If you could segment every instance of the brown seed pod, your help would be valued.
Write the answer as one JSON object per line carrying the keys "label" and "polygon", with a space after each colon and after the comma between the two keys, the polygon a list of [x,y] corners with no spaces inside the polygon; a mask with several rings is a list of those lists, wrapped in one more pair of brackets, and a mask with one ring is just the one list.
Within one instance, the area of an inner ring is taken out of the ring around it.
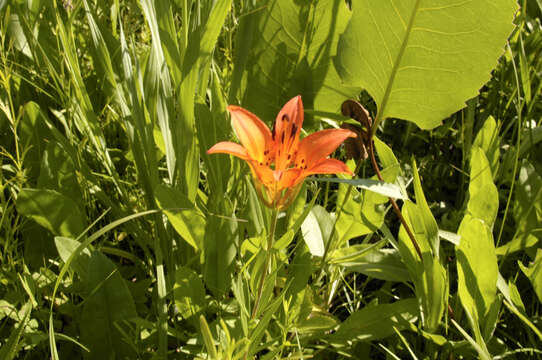
{"label": "brown seed pod", "polygon": [[352,118],[360,123],[361,127],[345,123],[340,127],[356,132],[358,136],[357,138],[351,138],[346,140],[345,143],[348,158],[362,159],[364,160],[368,158],[367,148],[369,145],[372,122],[369,112],[357,101],[349,99],[343,102],[341,109],[343,115]]}

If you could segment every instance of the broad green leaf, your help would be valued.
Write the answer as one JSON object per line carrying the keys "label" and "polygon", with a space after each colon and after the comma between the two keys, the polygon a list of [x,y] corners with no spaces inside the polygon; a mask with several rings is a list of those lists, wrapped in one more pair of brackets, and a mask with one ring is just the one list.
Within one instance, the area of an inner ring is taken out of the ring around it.
{"label": "broad green leaf", "polygon": [[[374,143],[380,162],[384,168],[389,168],[400,165],[392,150],[388,145],[379,139],[375,135],[373,138]],[[396,176],[398,176],[400,172],[400,168],[398,166]]]}
{"label": "broad green leaf", "polygon": [[[411,277],[407,269],[397,251],[393,249],[377,249],[379,250],[369,252],[354,261],[344,262],[340,262],[347,272],[358,272],[372,278],[388,281],[399,282],[406,282],[411,281]],[[340,261],[335,258],[336,254],[335,251],[330,257],[330,262],[336,262]]]}
{"label": "broad green leaf", "polygon": [[540,302],[542,302],[542,249],[537,249],[536,257],[532,263],[527,267],[522,264],[519,261],[519,265],[522,271],[529,279],[537,295]]}
{"label": "broad green leaf", "polygon": [[331,343],[343,343],[347,341],[368,341],[382,339],[395,333],[393,329],[401,330],[407,327],[408,322],[414,321],[418,318],[419,312],[418,303],[416,299],[411,298],[404,300],[400,300],[394,303],[378,305],[368,306],[351,314],[345,321],[341,323],[336,333],[331,336]]}
{"label": "broad green leaf", "polygon": [[339,248],[331,251],[328,257],[330,263],[341,264],[348,264],[355,263],[371,253],[380,249],[385,245],[385,241],[381,240],[381,241],[371,244],[358,244]]}
{"label": "broad green leaf", "polygon": [[40,165],[46,145],[46,140],[50,137],[50,133],[44,121],[44,115],[37,103],[31,101],[26,103],[23,108],[24,112],[18,127],[18,134],[21,148],[27,149],[24,158],[24,164],[26,168],[28,178],[35,179],[39,173]]}
{"label": "broad green leaf", "polygon": [[458,291],[459,297],[463,306],[471,315],[476,323],[484,324],[486,315],[487,315],[495,299],[497,288],[498,268],[492,234],[490,229],[484,221],[466,215],[460,225],[458,233],[461,237],[461,241],[460,245],[456,247],[456,251],[458,274]]}
{"label": "broad green leaf", "polygon": [[85,358],[99,360],[112,358],[135,357],[134,350],[127,343],[122,340],[122,334],[114,324],[137,317],[136,308],[129,290],[125,282],[114,263],[97,250],[91,254],[88,264],[88,279],[86,284],[88,296],[85,300],[82,311],[80,324],[81,330],[81,340],[91,351]]}
{"label": "broad green leaf", "polygon": [[498,191],[493,181],[493,177],[491,171],[491,167],[482,149],[473,145],[471,152],[471,167],[469,189],[469,198],[467,206],[468,211],[472,217],[482,220],[491,230],[496,218],[499,204]]}
{"label": "broad green leaf", "polygon": [[163,209],[169,220],[179,235],[195,249],[201,249],[201,245],[203,240],[206,220],[202,213],[180,192],[164,185],[159,185],[155,190],[155,196],[160,208]]}
{"label": "broad green leaf", "polygon": [[32,189],[26,188],[19,192],[16,204],[19,213],[29,217],[50,231],[55,235],[71,237],[75,238],[82,233],[85,227],[85,221],[76,203],[69,198],[53,190],[37,189]]}
{"label": "broad green leaf", "polygon": [[440,0],[406,0],[402,1],[384,0],[379,1],[361,0],[352,2],[353,12],[351,19],[339,42],[335,64],[342,80],[348,85],[359,86],[367,90],[378,106],[377,122],[390,117],[395,117],[414,122],[424,130],[438,126],[442,119],[465,106],[464,102],[477,95],[479,88],[489,80],[490,72],[496,65],[507,39],[513,28],[513,21],[517,6],[515,0],[488,0],[451,2]]}
{"label": "broad green leaf", "polygon": [[[302,95],[305,108],[336,113],[345,99],[357,96],[360,88],[343,86],[333,65],[331,59],[336,53],[338,37],[343,31],[351,15],[343,0],[302,1],[290,0],[268,0],[259,3],[255,11],[246,17],[243,28],[251,30],[253,34],[249,36],[244,32],[239,34],[238,43],[243,40],[252,42],[246,45],[250,49],[245,57],[238,57],[234,67],[236,72],[235,76],[239,78],[238,72],[244,72],[239,94],[231,94],[237,97],[241,104],[267,122],[273,121],[281,107],[293,96]],[[310,119],[304,125],[309,125]]]}
{"label": "broad green leaf", "polygon": [[314,256],[323,257],[325,250],[325,243],[330,240],[329,237],[332,231],[334,224],[334,220],[332,217],[323,207],[316,205],[312,209],[301,225],[301,229],[303,238],[309,249],[310,253]]}
{"label": "broad green leaf", "polygon": [[44,189],[48,189],[57,191],[63,195],[68,197],[76,203],[82,205],[83,195],[77,178],[75,165],[72,160],[63,148],[61,144],[51,140],[46,146],[45,150],[42,155],[40,172],[38,180],[38,187]]}
{"label": "broad green leaf", "polygon": [[414,187],[417,204],[407,200],[403,206],[402,211],[403,217],[410,228],[424,258],[422,263],[412,241],[402,225],[399,232],[399,250],[414,282],[417,295],[422,305],[423,317],[423,325],[426,330],[433,333],[437,330],[446,307],[448,294],[448,282],[446,270],[439,259],[439,237],[437,224],[430,210],[424,195],[416,165],[413,161]]}
{"label": "broad green leaf", "polygon": [[[66,263],[74,251],[80,246],[80,242],[71,238],[58,236],[54,239],[56,247],[61,259]],[[77,274],[84,280],[85,280],[87,276],[88,266],[89,259],[91,254],[88,248],[86,248],[72,260],[71,265]]]}
{"label": "broad green leaf", "polygon": [[352,179],[330,178],[321,178],[309,177],[308,180],[313,180],[321,182],[326,182],[343,183],[347,184],[351,186],[355,186],[361,189],[373,192],[391,198],[404,200],[408,198],[408,196],[402,192],[399,186],[382,181],[370,179]]}
{"label": "broad green leaf", "polygon": [[[368,190],[359,191],[352,187],[351,193],[343,207],[343,203],[349,186],[340,183],[336,203],[338,207],[342,207],[342,212],[340,217],[338,218],[336,227],[337,233],[342,242],[363,235],[374,232],[380,228],[383,223],[386,210],[386,204],[389,200],[387,197]],[[385,167],[381,172],[385,183],[391,183],[395,182],[399,170],[398,165]],[[375,175],[372,180],[377,180]]]}
{"label": "broad green leaf", "polygon": [[[337,233],[342,242],[346,241],[353,238],[377,231],[383,222],[386,210],[386,206],[377,200],[376,194],[366,191],[360,191],[352,188],[350,196],[342,208],[341,216],[338,218],[336,226]],[[336,203],[338,207],[342,205],[348,186],[340,184]]]}
{"label": "broad green leaf", "polygon": [[202,282],[195,271],[186,267],[181,267],[176,270],[175,277],[175,283],[173,289],[173,293],[177,309],[183,318],[187,319],[201,311],[205,305],[205,291]]}
{"label": "broad green leaf", "polygon": [[313,311],[308,318],[304,320],[296,327],[297,331],[301,334],[306,334],[312,336],[316,336],[319,334],[333,330],[339,323],[337,319],[329,313],[320,311]]}
{"label": "broad green leaf", "polygon": [[313,265],[312,256],[306,248],[299,248],[296,251],[295,256],[288,268],[289,278],[291,281],[290,285],[286,291],[285,299],[290,302],[288,310],[288,316],[293,322],[298,324],[307,318],[313,309],[312,297],[313,298],[312,290],[309,284],[309,280],[313,271]]}
{"label": "broad green leaf", "polygon": [[[234,261],[238,244],[238,228],[235,214],[231,208],[225,202],[220,204],[208,203],[209,210],[213,214],[208,216],[205,227],[200,230],[204,231],[203,244],[203,251],[205,255],[203,271],[203,275],[206,286],[217,296],[221,296],[225,294],[231,286],[232,274],[235,265]],[[214,214],[219,214],[224,216],[218,216]]]}
{"label": "broad green leaf", "polygon": [[500,140],[497,125],[495,119],[491,116],[489,116],[484,123],[484,124],[478,133],[473,144],[474,147],[478,147],[482,149],[490,165],[492,175],[495,180],[498,172],[499,167],[500,145]]}
{"label": "broad green leaf", "polygon": [[16,49],[29,58],[32,59],[32,54],[31,49],[24,32],[20,22],[19,15],[15,13],[9,15],[10,16],[7,28],[7,32],[12,40]]}

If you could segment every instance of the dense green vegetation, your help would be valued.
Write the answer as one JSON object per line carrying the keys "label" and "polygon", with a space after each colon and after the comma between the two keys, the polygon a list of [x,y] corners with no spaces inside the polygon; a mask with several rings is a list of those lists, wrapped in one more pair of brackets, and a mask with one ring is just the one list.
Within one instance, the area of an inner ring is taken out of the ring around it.
{"label": "dense green vegetation", "polygon": [[[542,2],[538,0],[445,1],[439,0],[263,0],[75,0],[0,1],[0,359],[470,359],[542,359]],[[331,156],[346,162],[355,176],[331,175],[308,177],[292,205],[280,213],[263,205],[246,162],[227,155],[209,155],[205,152],[218,141],[236,141],[226,106],[233,103],[249,110],[271,126],[283,104],[300,94],[306,111],[301,137],[322,129],[345,126],[359,133]],[[363,121],[362,112],[343,112],[343,102],[354,98],[368,110],[373,124]]]}

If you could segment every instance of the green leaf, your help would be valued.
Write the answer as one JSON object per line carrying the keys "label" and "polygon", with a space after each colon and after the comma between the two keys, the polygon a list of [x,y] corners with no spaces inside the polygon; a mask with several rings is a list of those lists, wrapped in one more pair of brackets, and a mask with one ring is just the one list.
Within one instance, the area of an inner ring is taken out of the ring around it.
{"label": "green leaf", "polygon": [[205,292],[203,284],[195,271],[186,267],[181,267],[176,270],[175,277],[175,283],[173,289],[174,298],[176,307],[183,318],[187,319],[195,315],[201,311],[205,305]]}
{"label": "green leaf", "polygon": [[459,297],[463,306],[473,317],[473,321],[483,323],[495,299],[497,288],[498,268],[492,233],[488,226],[481,220],[467,215],[461,222],[458,233],[461,237],[461,241],[460,245],[456,247],[456,251],[458,274],[458,291]]}
{"label": "green leaf", "polygon": [[28,178],[34,179],[38,176],[40,165],[46,145],[46,141],[50,138],[50,132],[47,127],[44,120],[44,115],[39,106],[39,105],[31,101],[24,105],[24,111],[18,127],[18,134],[21,147],[25,149],[24,164],[26,168]]}
{"label": "green leaf", "polygon": [[537,295],[540,302],[542,302],[542,249],[537,249],[536,257],[529,267],[524,266],[523,264],[519,262],[519,265],[522,271],[529,279]]}
{"label": "green leaf", "polygon": [[382,339],[395,333],[394,328],[401,330],[406,328],[408,323],[417,320],[419,312],[417,299],[412,298],[404,300],[400,300],[391,304],[387,304],[368,306],[351,314],[345,321],[341,323],[336,333],[331,336],[331,343],[343,343],[347,341],[368,341]]}
{"label": "green leaf", "polygon": [[25,35],[19,18],[18,14],[14,13],[9,15],[10,16],[7,28],[7,32],[12,40],[15,48],[23,54],[32,60],[32,55],[31,48]]}
{"label": "green leaf", "polygon": [[334,225],[334,220],[332,217],[323,207],[317,205],[312,208],[310,212],[303,222],[301,227],[303,238],[309,249],[310,253],[314,256],[322,257],[325,251],[325,242],[330,241],[329,237]]}
{"label": "green leaf", "polygon": [[323,178],[309,177],[308,180],[313,180],[322,182],[344,183],[351,186],[355,186],[359,188],[379,194],[384,196],[403,200],[408,199],[408,196],[402,192],[399,186],[382,181],[370,179],[352,179],[330,178]]}
{"label": "green leaf", "polygon": [[[208,17],[198,29],[192,33],[183,59],[182,70],[182,79],[178,99],[180,106],[182,140],[179,139],[180,154],[179,159],[179,169],[183,178],[183,183],[187,190],[187,195],[191,202],[195,200],[199,178],[199,149],[197,145],[195,130],[195,118],[194,113],[195,97],[200,71],[208,66],[221,29],[230,10],[232,0],[219,0],[214,2]],[[202,84],[204,90],[207,84]],[[200,94],[203,98],[206,94]]]}
{"label": "green leaf", "polygon": [[113,262],[100,252],[96,251],[91,254],[88,264],[88,280],[86,284],[88,296],[85,300],[82,311],[80,324],[81,328],[81,340],[90,350],[87,359],[100,359],[135,357],[134,351],[123,339],[122,333],[116,327],[120,322],[131,319],[137,316],[134,302],[125,281],[121,276]]}
{"label": "green leaf", "polygon": [[421,223],[420,231],[422,230],[425,243],[429,245],[432,250],[434,258],[439,258],[440,240],[438,232],[438,225],[432,214],[422,189],[421,182],[416,163],[417,162],[413,161],[414,187],[416,200],[416,204],[418,211],[416,215],[420,217]]}
{"label": "green leaf", "polygon": [[490,72],[496,65],[507,39],[513,28],[512,22],[518,6],[514,0],[492,0],[464,1],[452,3],[435,0],[407,0],[401,1],[385,0],[379,1],[361,0],[352,2],[353,14],[344,33],[340,39],[335,64],[342,80],[348,85],[359,86],[367,90],[378,106],[377,122],[390,117],[395,117],[414,122],[424,130],[438,126],[442,119],[465,106],[464,102],[477,95],[479,88],[489,80]]}
{"label": "green leaf", "polygon": [[439,254],[440,241],[438,227],[425,198],[416,164],[413,161],[414,187],[417,203],[415,204],[410,201],[405,202],[402,209],[403,216],[412,231],[423,257],[423,264],[420,260],[419,256],[410,238],[402,225],[399,234],[399,250],[414,282],[417,295],[421,302],[424,315],[423,320],[423,325],[426,330],[433,333],[437,330],[446,307],[448,294],[448,282],[446,270],[440,261]]}
{"label": "green leaf", "polygon": [[72,160],[63,148],[61,144],[55,141],[50,141],[47,145],[41,159],[41,167],[38,182],[38,187],[57,191],[73,200],[73,201],[83,207],[83,195],[77,179],[76,169]]}
{"label": "green leaf", "polygon": [[[57,236],[54,240],[58,252],[63,262],[66,263],[72,254],[81,244],[79,241],[67,237]],[[86,279],[88,268],[88,264],[91,253],[88,248],[84,248],[81,253],[76,256],[71,263],[71,265],[77,274],[84,280]]]}
{"label": "green leaf", "polygon": [[[343,204],[348,186],[340,183],[336,203],[337,207],[342,207],[342,212],[337,221],[336,228],[339,239],[343,242],[353,238],[377,231],[383,224],[386,208],[384,204],[389,201],[387,197],[381,195],[367,190],[359,191],[355,188],[351,188],[351,193],[343,207]],[[389,183],[394,182],[396,178],[398,167],[393,166],[382,169],[382,175],[385,181]]]}
{"label": "green leaf", "polygon": [[[237,71],[245,71],[240,94],[236,94],[242,105],[253,112],[265,121],[273,121],[279,110],[291,97],[301,94],[305,108],[336,113],[344,99],[357,96],[360,88],[343,86],[331,61],[336,54],[337,41],[349,20],[350,14],[344,1],[338,0],[304,1],[288,0],[270,0],[260,3],[256,11],[247,16],[245,28],[254,33],[250,37],[244,32],[240,34],[246,41],[252,40],[248,54],[244,57],[238,57],[234,66]],[[251,24],[251,17],[257,17],[256,24]],[[310,119],[304,124],[309,125]]]}
{"label": "green leaf", "polygon": [[22,315],[17,325],[15,330],[11,332],[10,336],[5,340],[1,349],[0,350],[0,359],[6,360],[10,360],[14,359],[20,349],[20,344],[19,342],[25,331],[24,331],[28,322],[28,319],[32,309],[32,304],[30,301],[25,304],[21,310]]}
{"label": "green leaf", "polygon": [[235,213],[225,202],[220,204],[208,204],[210,211],[214,214],[219,214],[230,217],[225,217],[214,215],[208,217],[204,228],[203,249],[205,255],[203,275],[206,286],[217,296],[222,296],[227,292],[231,284],[238,239],[238,228]]}
{"label": "green leaf", "polygon": [[[231,176],[231,160],[229,156],[221,155],[209,155],[205,152],[220,141],[228,140],[228,135],[230,132],[230,124],[226,117],[226,108],[222,101],[212,101],[212,110],[205,104],[196,103],[195,111],[197,120],[196,125],[201,157],[208,168],[207,175],[208,186],[212,190],[210,195],[220,197],[226,192],[227,184]],[[215,76],[212,81],[211,92],[216,97],[220,96],[221,90],[219,82],[218,75],[214,73]]]}
{"label": "green leaf", "polygon": [[[370,251],[364,254],[359,258],[352,261],[343,262],[341,258],[336,259],[337,253],[333,252],[330,257],[330,262],[337,262],[344,266],[347,272],[358,272],[373,278],[387,281],[400,282],[407,282],[411,280],[411,277],[406,267],[402,261],[397,251],[393,249],[379,249],[374,251]],[[338,249],[338,250],[349,249],[349,248]]]}
{"label": "green leaf", "polygon": [[155,196],[160,208],[163,209],[169,220],[179,235],[195,249],[201,249],[206,221],[204,215],[180,192],[164,185],[160,185],[155,188]]}
{"label": "green leaf", "polygon": [[49,230],[55,235],[71,237],[75,238],[85,230],[85,221],[76,203],[69,198],[53,190],[35,189],[25,188],[19,192],[16,204],[17,209],[20,214],[30,217],[39,224]]}
{"label": "green leaf", "polygon": [[339,322],[335,317],[328,313],[319,311],[313,311],[308,318],[300,322],[296,328],[300,334],[306,334],[312,336],[316,336],[323,333],[334,329],[339,323]]}
{"label": "green leaf", "polygon": [[468,212],[475,218],[482,220],[490,228],[492,228],[496,218],[499,204],[498,191],[493,181],[493,177],[491,171],[491,167],[482,149],[473,145],[471,152],[471,168],[469,188],[469,198],[467,206]]}
{"label": "green leaf", "polygon": [[381,241],[371,244],[358,244],[339,248],[331,251],[328,257],[330,263],[339,264],[343,264],[343,265],[355,263],[371,253],[380,249],[385,245],[385,241],[381,240]]}
{"label": "green leaf", "polygon": [[506,280],[505,280],[499,272],[497,284],[498,289],[504,297],[504,303],[509,309],[513,313],[530,328],[537,335],[540,340],[542,340],[542,332],[534,325],[530,319],[526,314],[524,305],[522,301],[518,290],[516,286],[511,279],[507,285]]}
{"label": "green leaf", "polygon": [[500,140],[497,125],[495,119],[491,116],[489,116],[484,123],[484,124],[478,133],[472,146],[478,147],[482,149],[490,165],[491,172],[494,179],[497,175],[499,167],[500,145]]}

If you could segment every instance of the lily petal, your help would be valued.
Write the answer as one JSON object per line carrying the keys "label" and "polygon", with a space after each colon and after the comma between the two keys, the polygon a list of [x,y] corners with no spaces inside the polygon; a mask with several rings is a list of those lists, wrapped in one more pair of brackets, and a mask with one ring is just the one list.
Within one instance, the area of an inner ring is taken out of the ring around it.
{"label": "lily petal", "polygon": [[276,146],[275,163],[276,169],[282,170],[287,168],[290,163],[294,160],[294,154],[298,147],[300,132],[304,118],[303,104],[300,96],[296,96],[287,102],[283,107],[277,116],[274,125],[273,132],[273,136]]}
{"label": "lily petal", "polygon": [[230,142],[219,142],[211,147],[207,152],[207,154],[211,154],[220,153],[230,154],[240,158],[244,160],[249,160],[250,158],[246,149],[242,146],[236,143]]}
{"label": "lily petal", "polygon": [[249,164],[254,175],[264,186],[269,187],[275,187],[276,183],[273,170],[270,167],[263,165],[255,161],[249,161]]}
{"label": "lily petal", "polygon": [[349,130],[343,129],[329,129],[316,132],[302,139],[299,146],[299,151],[296,157],[296,167],[308,169],[312,168],[318,161],[325,158],[330,154],[346,139],[350,137],[356,137],[355,133]]}
{"label": "lily petal", "polygon": [[353,174],[346,164],[339,160],[335,159],[324,159],[316,163],[313,167],[312,167],[303,172],[303,177],[315,174],[333,174],[342,173],[350,175],[354,175]]}
{"label": "lily petal", "polygon": [[237,136],[251,158],[259,162],[264,162],[266,158],[265,152],[272,148],[272,137],[271,132],[265,123],[252,113],[238,106],[228,106],[228,110],[231,115],[234,128]]}
{"label": "lily petal", "polygon": [[298,168],[291,168],[282,172],[280,179],[278,183],[278,188],[281,189],[289,188],[294,186],[300,182],[298,180],[302,174],[302,170]]}

